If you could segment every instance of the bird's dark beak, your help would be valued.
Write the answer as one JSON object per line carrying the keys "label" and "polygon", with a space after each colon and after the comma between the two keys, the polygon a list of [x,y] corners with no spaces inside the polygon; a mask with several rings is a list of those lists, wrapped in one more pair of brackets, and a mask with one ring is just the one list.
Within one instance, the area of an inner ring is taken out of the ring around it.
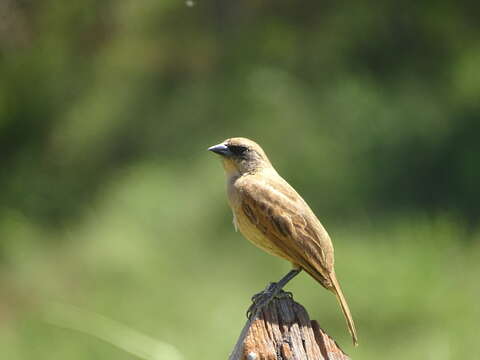
{"label": "bird's dark beak", "polygon": [[225,144],[221,143],[222,144],[219,144],[209,147],[208,150],[220,155],[224,156],[228,156],[231,155],[231,151],[229,149]]}

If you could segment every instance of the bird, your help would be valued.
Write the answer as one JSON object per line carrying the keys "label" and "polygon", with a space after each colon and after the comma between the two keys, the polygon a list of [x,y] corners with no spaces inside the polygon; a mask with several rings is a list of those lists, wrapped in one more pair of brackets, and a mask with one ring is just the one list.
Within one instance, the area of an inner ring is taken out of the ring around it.
{"label": "bird", "polygon": [[225,173],[228,202],[232,210],[234,225],[246,239],[269,254],[282,258],[290,262],[294,268],[277,282],[270,283],[266,289],[252,298],[252,305],[247,313],[249,317],[258,311],[282,292],[282,288],[292,279],[303,270],[316,280],[325,288],[335,294],[345,318],[354,346],[358,345],[356,328],[348,305],[337,278],[334,268],[334,249],[329,235],[310,207],[291,185],[278,174],[263,149],[254,141],[241,137],[233,137],[207,149],[221,156]]}

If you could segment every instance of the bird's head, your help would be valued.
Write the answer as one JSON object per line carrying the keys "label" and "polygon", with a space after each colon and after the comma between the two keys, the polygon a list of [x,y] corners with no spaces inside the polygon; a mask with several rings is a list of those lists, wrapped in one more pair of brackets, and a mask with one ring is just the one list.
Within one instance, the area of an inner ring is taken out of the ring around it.
{"label": "bird's head", "polygon": [[222,157],[225,170],[228,176],[241,175],[248,173],[253,173],[265,168],[271,168],[272,166],[263,149],[255,142],[246,138],[237,137],[228,139],[219,144],[212,146],[208,150],[220,155]]}

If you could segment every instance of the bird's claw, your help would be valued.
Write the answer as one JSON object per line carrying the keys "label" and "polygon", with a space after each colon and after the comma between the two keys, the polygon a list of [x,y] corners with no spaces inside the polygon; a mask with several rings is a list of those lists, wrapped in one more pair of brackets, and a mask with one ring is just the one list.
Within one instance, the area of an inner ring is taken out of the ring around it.
{"label": "bird's claw", "polygon": [[288,292],[284,292],[281,288],[279,288],[277,283],[270,283],[264,290],[259,293],[255,294],[252,298],[252,303],[248,309],[246,314],[248,319],[252,319],[252,316],[254,316],[262,309],[266,306],[275,298],[293,297],[292,293]]}
{"label": "bird's claw", "polygon": [[288,299],[293,299],[293,294],[292,292],[288,292],[281,290],[275,295],[275,298],[279,299],[290,298]]}

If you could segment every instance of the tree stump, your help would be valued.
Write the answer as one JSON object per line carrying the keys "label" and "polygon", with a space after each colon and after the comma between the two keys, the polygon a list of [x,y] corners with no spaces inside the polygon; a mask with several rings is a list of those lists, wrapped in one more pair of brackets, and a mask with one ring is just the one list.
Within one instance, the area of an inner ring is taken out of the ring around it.
{"label": "tree stump", "polygon": [[307,312],[304,307],[293,300],[291,296],[284,296],[276,298],[247,322],[228,360],[350,360],[333,339],[323,331],[315,320],[311,321]]}

